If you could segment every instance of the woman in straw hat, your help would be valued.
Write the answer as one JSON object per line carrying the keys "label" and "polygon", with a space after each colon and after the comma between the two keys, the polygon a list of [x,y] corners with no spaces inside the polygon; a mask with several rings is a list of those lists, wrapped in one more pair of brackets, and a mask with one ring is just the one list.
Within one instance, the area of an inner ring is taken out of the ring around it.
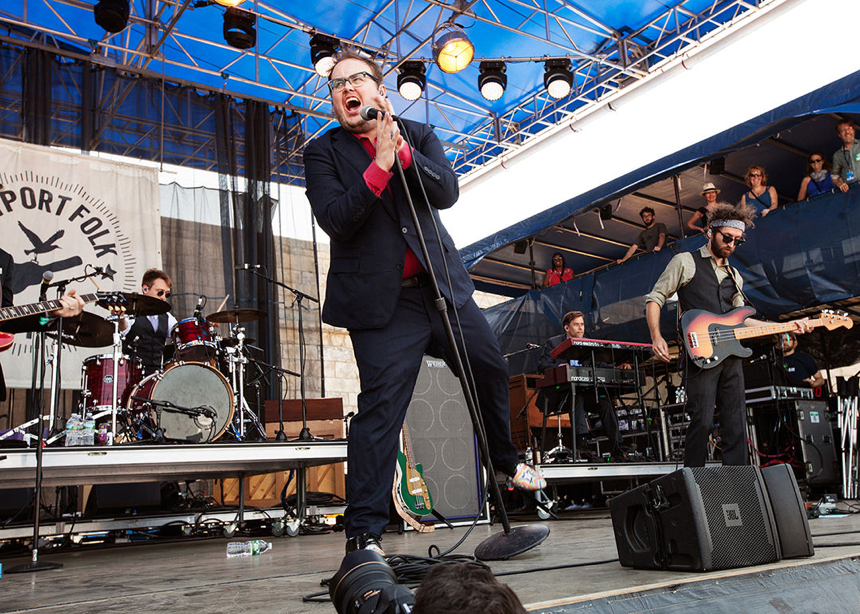
{"label": "woman in straw hat", "polygon": [[707,213],[715,208],[717,201],[717,196],[721,191],[712,183],[705,183],[702,190],[701,194],[705,199],[706,205],[699,208],[687,222],[686,225],[688,229],[694,232],[706,232],[704,227],[696,224],[701,220],[703,225],[707,217]]}

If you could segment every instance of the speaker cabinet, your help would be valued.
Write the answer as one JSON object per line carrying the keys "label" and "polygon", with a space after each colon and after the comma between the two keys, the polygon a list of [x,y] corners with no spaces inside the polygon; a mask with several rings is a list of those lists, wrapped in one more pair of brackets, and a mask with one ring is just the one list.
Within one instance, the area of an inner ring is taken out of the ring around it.
{"label": "speaker cabinet", "polygon": [[796,400],[795,404],[798,433],[801,437],[801,448],[803,456],[807,484],[815,485],[839,484],[841,481],[839,464],[837,460],[836,447],[829,413],[826,402],[811,400]]}
{"label": "speaker cabinet", "polygon": [[688,571],[706,571],[770,563],[781,559],[781,553],[772,509],[760,471],[757,467],[739,466],[714,468],[686,468],[661,477],[610,500],[609,505],[620,562],[624,566],[645,569],[666,569]]}
{"label": "speaker cabinet", "polygon": [[774,515],[781,551],[783,558],[791,558],[806,557],[814,555],[814,549],[804,504],[791,466],[786,464],[779,464],[760,469],[763,478]]}
{"label": "speaker cabinet", "polygon": [[423,465],[423,475],[433,502],[434,509],[451,521],[462,519],[472,519],[480,514],[481,472],[476,440],[471,420],[459,381],[443,360],[425,356],[420,371],[406,417],[415,462]]}

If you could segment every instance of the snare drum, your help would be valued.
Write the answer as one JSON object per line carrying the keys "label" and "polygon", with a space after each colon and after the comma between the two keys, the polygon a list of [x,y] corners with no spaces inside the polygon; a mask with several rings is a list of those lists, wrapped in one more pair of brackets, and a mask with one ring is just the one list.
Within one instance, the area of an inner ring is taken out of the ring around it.
{"label": "snare drum", "polygon": [[217,345],[213,338],[211,326],[205,319],[192,317],[180,321],[171,329],[171,337],[176,348],[173,360],[188,362],[213,362],[217,356]]}
{"label": "snare drum", "polygon": [[[194,443],[214,441],[220,437],[232,420],[234,409],[233,390],[223,375],[209,365],[195,362],[170,364],[165,371],[148,376],[135,386],[129,395],[128,408],[133,413],[147,412],[151,415],[152,423],[162,428],[167,439],[188,441]],[[141,399],[152,401],[166,401],[179,408],[191,410],[194,415],[149,403]]]}
{"label": "snare drum", "polygon": [[[90,356],[83,363],[83,396],[84,411],[96,414],[112,408],[111,398],[113,390],[114,364],[113,355],[109,354]],[[122,355],[119,360],[117,372],[117,407],[121,408],[127,403],[130,389],[141,381],[143,370],[140,359],[132,359],[126,355]]]}

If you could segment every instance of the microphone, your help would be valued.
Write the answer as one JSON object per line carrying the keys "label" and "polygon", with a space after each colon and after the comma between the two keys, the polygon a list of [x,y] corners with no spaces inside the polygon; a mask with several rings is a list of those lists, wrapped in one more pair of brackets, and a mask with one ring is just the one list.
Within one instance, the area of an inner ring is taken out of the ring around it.
{"label": "microphone", "polygon": [[46,298],[46,294],[52,280],[54,276],[53,272],[49,270],[45,270],[42,275],[42,280],[40,285],[40,289],[39,296],[40,301],[44,301]]}
{"label": "microphone", "polygon": [[197,304],[194,310],[193,315],[194,319],[199,320],[201,317],[204,300],[205,296],[200,295]]}
{"label": "microphone", "polygon": [[539,345],[532,343],[527,343],[526,346],[527,349],[531,350],[535,349],[539,349],[540,347]]}
{"label": "microphone", "polygon": [[761,354],[761,355],[757,357],[750,360],[749,360],[748,364],[755,364],[760,362],[765,361],[769,358],[767,354]]}
{"label": "microphone", "polygon": [[[364,105],[360,110],[360,116],[365,120],[377,119],[381,119],[386,113],[385,111],[381,111],[370,105]],[[391,117],[395,120],[401,119],[397,116],[392,114]]]}
{"label": "microphone", "polygon": [[246,263],[240,266],[234,267],[234,270],[253,270],[261,268],[263,266],[258,264],[252,265]]}

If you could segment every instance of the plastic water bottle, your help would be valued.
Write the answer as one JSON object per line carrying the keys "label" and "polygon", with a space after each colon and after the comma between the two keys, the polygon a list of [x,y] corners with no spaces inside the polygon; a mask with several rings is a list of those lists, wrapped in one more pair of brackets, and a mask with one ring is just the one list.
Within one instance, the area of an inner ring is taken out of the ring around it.
{"label": "plastic water bottle", "polygon": [[252,540],[245,542],[231,542],[227,544],[226,554],[228,558],[247,556],[252,556],[262,554],[272,549],[272,544],[263,540]]}
{"label": "plastic water bottle", "polygon": [[65,446],[68,447],[80,445],[80,433],[82,426],[80,414],[72,413],[66,424]]}
{"label": "plastic water bottle", "polygon": [[83,422],[81,433],[80,444],[78,445],[87,446],[95,445],[95,420],[89,414]]}

